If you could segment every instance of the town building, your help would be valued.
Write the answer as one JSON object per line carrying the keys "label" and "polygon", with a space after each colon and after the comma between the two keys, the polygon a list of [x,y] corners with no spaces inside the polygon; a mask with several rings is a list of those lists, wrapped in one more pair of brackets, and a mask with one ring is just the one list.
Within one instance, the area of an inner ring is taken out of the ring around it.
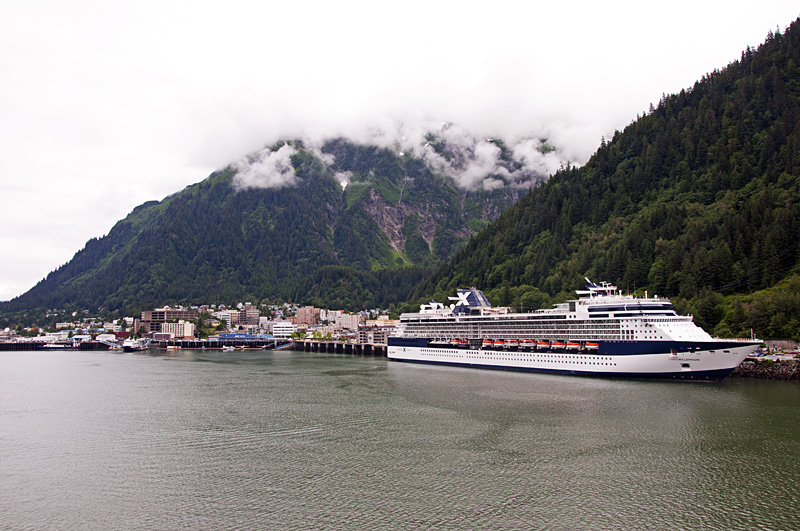
{"label": "town building", "polygon": [[296,315],[298,324],[312,325],[319,324],[320,320],[320,309],[312,306],[305,306],[297,309]]}
{"label": "town building", "polygon": [[273,323],[272,329],[272,333],[275,338],[291,338],[292,333],[296,331],[296,327],[293,323],[286,321],[277,321]]}
{"label": "town building", "polygon": [[167,307],[154,310],[142,312],[141,317],[140,326],[144,328],[144,332],[148,334],[161,331],[161,325],[168,322],[172,322],[181,320],[190,321],[195,321],[197,318],[196,312],[192,310],[178,309],[174,309]]}
{"label": "town building", "polygon": [[175,338],[194,337],[195,325],[193,322],[188,322],[181,320],[176,323],[174,322],[162,323],[160,331],[163,334],[169,334],[171,339]]}
{"label": "town building", "polygon": [[383,345],[387,345],[387,337],[396,331],[394,327],[382,326],[359,326],[358,328],[357,339],[358,343],[364,344]]}
{"label": "town building", "polygon": [[239,311],[240,315],[239,320],[240,324],[250,326],[259,324],[260,313],[258,308],[253,306],[249,303],[245,303],[243,309]]}
{"label": "town building", "polygon": [[359,327],[360,316],[357,314],[349,314],[343,313],[336,316],[334,323],[335,327],[339,329],[346,329],[355,330]]}

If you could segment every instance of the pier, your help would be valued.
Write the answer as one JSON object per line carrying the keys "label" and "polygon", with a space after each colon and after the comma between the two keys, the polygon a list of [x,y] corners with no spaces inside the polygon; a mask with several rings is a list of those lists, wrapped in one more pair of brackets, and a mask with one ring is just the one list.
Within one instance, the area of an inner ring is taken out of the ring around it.
{"label": "pier", "polygon": [[310,352],[318,352],[344,354],[384,357],[387,357],[387,349],[386,345],[380,345],[356,343],[346,343],[334,341],[304,340],[298,340],[294,342],[294,349],[299,351]]}
{"label": "pier", "polygon": [[229,339],[208,340],[204,339],[161,340],[152,342],[150,347],[159,348],[203,349],[221,349],[224,347],[232,347],[238,349],[252,349],[275,350],[289,348],[293,345],[293,341],[289,339],[271,338],[233,338]]}

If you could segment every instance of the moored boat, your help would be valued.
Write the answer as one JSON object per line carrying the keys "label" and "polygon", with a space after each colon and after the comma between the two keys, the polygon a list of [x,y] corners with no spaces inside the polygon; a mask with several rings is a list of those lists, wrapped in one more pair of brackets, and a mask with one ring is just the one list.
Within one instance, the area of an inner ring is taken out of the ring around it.
{"label": "moored boat", "polygon": [[[462,365],[466,366],[590,375],[669,379],[721,380],[759,346],[759,340],[726,340],[714,338],[695,324],[691,316],[679,316],[667,298],[623,295],[616,287],[606,283],[596,284],[587,279],[586,289],[578,291],[579,298],[549,308],[527,313],[513,313],[507,308],[492,307],[482,292],[476,288],[460,289],[449,308],[436,302],[421,306],[420,312],[402,314],[397,335],[388,338],[387,356],[393,360]],[[443,335],[465,339],[469,343],[456,349],[434,339]],[[534,343],[522,343],[519,338],[536,337],[535,349],[517,347]]]}
{"label": "moored boat", "polygon": [[145,350],[151,347],[150,346],[151,340],[148,338],[139,338],[135,339],[125,339],[122,344],[122,350],[126,352],[132,352]]}

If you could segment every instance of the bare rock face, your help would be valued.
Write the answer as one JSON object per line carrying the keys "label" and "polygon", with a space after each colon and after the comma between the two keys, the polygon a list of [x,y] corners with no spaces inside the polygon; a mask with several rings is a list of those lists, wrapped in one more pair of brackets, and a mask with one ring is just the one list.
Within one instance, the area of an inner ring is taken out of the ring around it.
{"label": "bare rock face", "polygon": [[364,209],[376,223],[381,230],[389,239],[396,252],[403,253],[405,248],[405,242],[402,231],[405,218],[405,213],[402,208],[392,205],[383,199],[374,189],[370,189],[368,197],[363,204]]}

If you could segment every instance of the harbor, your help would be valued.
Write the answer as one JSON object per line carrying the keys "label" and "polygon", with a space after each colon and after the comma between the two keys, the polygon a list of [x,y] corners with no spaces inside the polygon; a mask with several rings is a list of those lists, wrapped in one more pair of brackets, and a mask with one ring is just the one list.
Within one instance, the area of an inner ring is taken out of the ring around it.
{"label": "harbor", "polygon": [[27,529],[283,529],[687,529],[734,530],[796,528],[793,485],[799,473],[800,427],[795,419],[800,399],[800,386],[777,381],[733,378],[713,385],[581,378],[400,363],[380,357],[292,351],[149,350],[143,355],[93,351],[0,353],[0,425],[4,480],[0,495],[0,529]]}

